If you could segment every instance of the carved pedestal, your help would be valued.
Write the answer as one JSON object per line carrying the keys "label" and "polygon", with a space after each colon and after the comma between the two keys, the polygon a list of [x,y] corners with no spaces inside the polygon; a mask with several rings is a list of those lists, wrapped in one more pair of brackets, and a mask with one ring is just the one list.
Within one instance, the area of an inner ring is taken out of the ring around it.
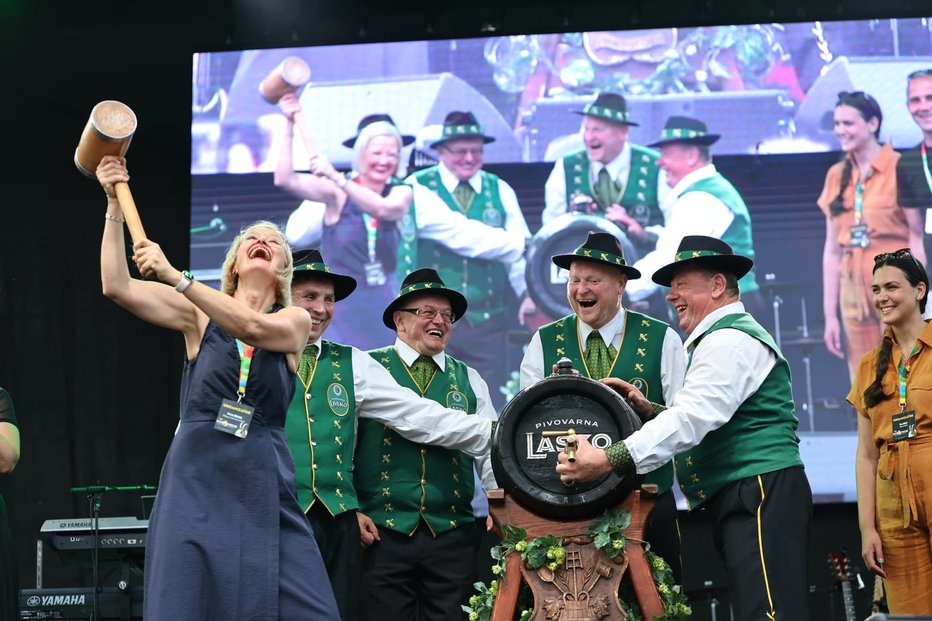
{"label": "carved pedestal", "polygon": [[650,485],[631,493],[617,508],[631,513],[631,524],[623,533],[627,539],[625,552],[612,559],[596,548],[587,534],[592,519],[557,521],[538,516],[519,505],[502,490],[489,491],[490,513],[498,529],[503,523],[525,528],[530,539],[549,534],[564,538],[565,561],[552,572],[546,565],[538,570],[527,569],[516,551],[507,557],[505,575],[500,585],[492,613],[492,621],[512,621],[515,617],[521,582],[528,583],[536,599],[532,621],[624,621],[626,616],[617,601],[618,588],[625,571],[629,572],[636,597],[646,620],[664,616],[665,612],[641,544],[645,522],[653,507],[656,497],[656,486]]}

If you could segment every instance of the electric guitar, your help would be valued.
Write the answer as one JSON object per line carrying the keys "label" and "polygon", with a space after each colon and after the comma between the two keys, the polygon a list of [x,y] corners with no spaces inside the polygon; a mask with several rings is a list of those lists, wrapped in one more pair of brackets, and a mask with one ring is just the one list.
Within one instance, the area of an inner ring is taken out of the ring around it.
{"label": "electric guitar", "polygon": [[851,563],[846,553],[842,552],[831,552],[828,556],[828,563],[833,576],[835,580],[841,587],[846,621],[856,621],[856,612],[851,584],[852,578],[852,572]]}

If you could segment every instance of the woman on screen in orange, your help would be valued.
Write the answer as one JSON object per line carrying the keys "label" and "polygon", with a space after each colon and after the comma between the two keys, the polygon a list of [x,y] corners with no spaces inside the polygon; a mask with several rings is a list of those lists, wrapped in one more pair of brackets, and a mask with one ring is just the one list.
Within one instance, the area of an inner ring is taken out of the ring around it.
{"label": "woman on screen in orange", "polygon": [[860,362],[847,400],[858,410],[858,443],[856,459],[856,474],[859,518],[862,541],[862,555],[867,567],[886,579],[888,605],[891,613],[926,614],[932,612],[932,456],[932,326],[922,319],[930,290],[927,272],[909,249],[904,249],[878,255],[873,259],[872,298],[877,314],[886,328],[880,345],[864,356]]}
{"label": "woman on screen in orange", "polygon": [[221,270],[221,292],[193,280],[192,274],[175,269],[157,244],[145,239],[133,244],[133,260],[146,281],[131,277],[126,258],[121,209],[112,184],[129,179],[122,159],[105,155],[95,173],[108,196],[100,258],[101,280],[104,294],[137,317],[155,325],[183,333],[186,355],[182,376],[180,420],[161,471],[158,492],[149,522],[145,564],[144,617],[150,621],[203,621],[304,619],[322,621],[339,618],[335,602],[313,533],[296,500],[294,461],[285,439],[284,424],[288,405],[294,394],[295,371],[311,330],[311,316],[302,308],[289,305],[293,258],[284,235],[274,224],[262,221],[245,228],[232,242]]}
{"label": "woman on screen in orange", "polygon": [[396,269],[403,232],[413,242],[416,232],[412,219],[402,220],[410,213],[413,198],[412,189],[397,178],[404,175],[401,159],[402,148],[414,141],[413,136],[402,136],[389,115],[383,114],[369,115],[360,121],[356,136],[343,141],[343,145],[353,150],[352,172],[347,175],[337,171],[322,153],[311,154],[310,174],[294,172],[292,161],[292,145],[294,133],[294,115],[302,110],[296,94],[286,94],[278,103],[287,119],[286,134],[275,170],[275,184],[302,199],[324,203],[322,250],[334,271],[352,276],[360,283],[349,306],[342,308],[328,329],[328,337],[337,342],[349,343],[363,350],[374,349],[394,340],[395,334],[371,321],[373,308],[384,308],[394,299],[398,286]]}
{"label": "woman on screen in orange", "polygon": [[881,326],[871,307],[871,278],[873,255],[908,246],[916,249],[916,258],[924,265],[922,213],[918,210],[903,210],[897,202],[896,166],[900,156],[889,145],[878,142],[883,114],[875,98],[863,92],[841,92],[838,97],[834,113],[834,130],[844,154],[844,159],[829,169],[818,203],[826,218],[826,234],[823,255],[823,307],[825,319],[824,341],[828,350],[840,358],[846,357],[842,342],[842,327],[847,345],[849,376],[853,379],[861,357],[877,345],[881,332]]}

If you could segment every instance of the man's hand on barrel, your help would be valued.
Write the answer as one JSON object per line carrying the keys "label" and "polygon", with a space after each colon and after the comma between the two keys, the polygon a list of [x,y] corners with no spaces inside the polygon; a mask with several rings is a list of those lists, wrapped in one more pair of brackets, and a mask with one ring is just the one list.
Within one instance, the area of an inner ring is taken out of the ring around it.
{"label": "man's hand on barrel", "polygon": [[609,377],[601,380],[601,382],[612,388],[621,395],[639,417],[644,421],[649,420],[652,416],[653,405],[635,386],[618,378]]}
{"label": "man's hand on barrel", "polygon": [[302,108],[297,96],[295,93],[291,92],[283,95],[279,101],[279,106],[283,113],[289,121],[294,122],[294,114],[301,112]]}
{"label": "man's hand on barrel", "polygon": [[564,484],[569,487],[578,482],[584,482],[596,479],[611,473],[612,466],[608,459],[604,450],[596,448],[582,435],[576,435],[577,447],[574,462],[570,462],[565,451],[559,453],[557,458],[558,462],[556,470]]}
{"label": "man's hand on barrel", "polygon": [[133,245],[134,251],[133,259],[141,275],[145,278],[153,278],[168,285],[181,280],[182,274],[171,265],[158,244],[147,239],[143,239]]}
{"label": "man's hand on barrel", "polygon": [[116,198],[114,184],[120,182],[129,182],[129,175],[125,165],[125,158],[105,154],[102,158],[95,172],[97,178],[102,187],[109,198]]}

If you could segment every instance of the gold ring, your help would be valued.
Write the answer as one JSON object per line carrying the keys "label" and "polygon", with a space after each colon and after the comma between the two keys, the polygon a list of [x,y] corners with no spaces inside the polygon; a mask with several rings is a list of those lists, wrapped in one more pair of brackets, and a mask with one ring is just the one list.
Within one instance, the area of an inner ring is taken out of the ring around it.
{"label": "gold ring", "polygon": [[566,487],[571,487],[575,485],[575,480],[571,479],[567,479],[562,481],[563,485]]}

